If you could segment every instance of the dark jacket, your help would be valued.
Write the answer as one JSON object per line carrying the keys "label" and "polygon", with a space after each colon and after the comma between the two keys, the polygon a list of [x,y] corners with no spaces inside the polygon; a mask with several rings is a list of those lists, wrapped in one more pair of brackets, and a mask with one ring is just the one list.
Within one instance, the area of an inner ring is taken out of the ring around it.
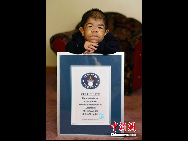
{"label": "dark jacket", "polygon": [[[118,41],[114,38],[112,33],[108,32],[110,33],[107,33],[104,37],[103,41],[99,42],[98,45],[97,49],[94,53],[111,54],[116,52],[120,52],[120,45]],[[77,54],[81,54],[85,51],[86,51],[84,47],[85,40],[80,31],[77,32],[72,35],[72,39],[66,44],[65,49],[66,52],[69,52]]]}

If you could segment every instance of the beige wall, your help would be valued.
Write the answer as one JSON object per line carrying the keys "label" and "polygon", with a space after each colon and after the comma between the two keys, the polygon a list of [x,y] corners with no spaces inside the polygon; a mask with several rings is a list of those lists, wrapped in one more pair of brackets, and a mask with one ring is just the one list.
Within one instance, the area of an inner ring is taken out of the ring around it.
{"label": "beige wall", "polygon": [[56,66],[57,61],[56,56],[50,48],[50,37],[57,33],[69,31],[74,29],[76,25],[80,22],[81,18],[84,13],[92,8],[98,8],[104,12],[118,12],[125,15],[125,16],[134,18],[141,22],[142,24],[142,0],[46,0],[46,66]]}

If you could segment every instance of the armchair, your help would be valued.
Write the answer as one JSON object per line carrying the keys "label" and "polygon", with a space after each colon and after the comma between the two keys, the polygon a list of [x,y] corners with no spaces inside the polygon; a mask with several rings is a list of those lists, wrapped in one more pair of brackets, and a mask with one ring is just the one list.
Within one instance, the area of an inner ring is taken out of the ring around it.
{"label": "armchair", "polygon": [[[141,88],[142,84],[142,25],[140,22],[133,18],[128,18],[125,16],[119,13],[111,12],[105,12],[106,15],[108,19],[108,27],[109,31],[113,33],[114,37],[119,41],[121,49],[121,52],[125,52],[124,69],[124,95],[129,95],[133,92],[131,91]],[[76,26],[74,30],[66,32],[60,33],[58,33],[54,35],[50,38],[50,46],[52,50],[56,55],[57,53],[58,52],[64,52],[66,43],[72,38],[72,34],[78,31],[80,26],[80,21]]]}

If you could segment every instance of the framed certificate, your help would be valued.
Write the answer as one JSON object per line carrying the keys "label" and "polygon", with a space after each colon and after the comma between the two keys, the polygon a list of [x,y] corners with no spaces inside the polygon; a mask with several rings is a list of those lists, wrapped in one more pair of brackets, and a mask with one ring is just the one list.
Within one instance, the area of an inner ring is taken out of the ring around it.
{"label": "framed certificate", "polygon": [[[113,54],[106,55],[98,54],[74,54],[66,52],[57,52],[57,134],[60,135],[97,135],[110,136],[111,132],[113,132],[111,126],[115,121],[124,123],[124,52],[120,52]],[[121,133],[119,130],[117,133]]]}

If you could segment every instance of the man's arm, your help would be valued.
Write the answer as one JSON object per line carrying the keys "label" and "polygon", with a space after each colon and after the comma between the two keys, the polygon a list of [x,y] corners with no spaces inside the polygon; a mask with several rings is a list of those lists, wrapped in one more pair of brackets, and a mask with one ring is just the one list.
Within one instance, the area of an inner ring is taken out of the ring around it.
{"label": "man's arm", "polygon": [[98,48],[95,52],[98,53],[107,54],[111,54],[116,52],[120,52],[120,45],[118,41],[118,40],[113,37],[112,33],[108,33],[105,38],[104,41],[100,42]]}
{"label": "man's arm", "polygon": [[85,50],[84,46],[84,42],[76,42],[72,40],[71,40],[66,44],[65,49],[65,51],[68,52],[78,54],[82,54]]}
{"label": "man's arm", "polygon": [[114,40],[107,43],[103,42],[102,41],[100,45],[100,42],[99,45],[101,48],[101,53],[104,54],[110,54],[118,52],[120,52],[120,45],[118,41],[116,40],[117,41]]}
{"label": "man's arm", "polygon": [[80,32],[79,30],[78,32],[77,32],[72,35],[72,39],[66,44],[65,49],[66,52],[69,52],[77,54],[81,54],[85,51],[86,51],[84,47],[84,45],[85,41]]}

